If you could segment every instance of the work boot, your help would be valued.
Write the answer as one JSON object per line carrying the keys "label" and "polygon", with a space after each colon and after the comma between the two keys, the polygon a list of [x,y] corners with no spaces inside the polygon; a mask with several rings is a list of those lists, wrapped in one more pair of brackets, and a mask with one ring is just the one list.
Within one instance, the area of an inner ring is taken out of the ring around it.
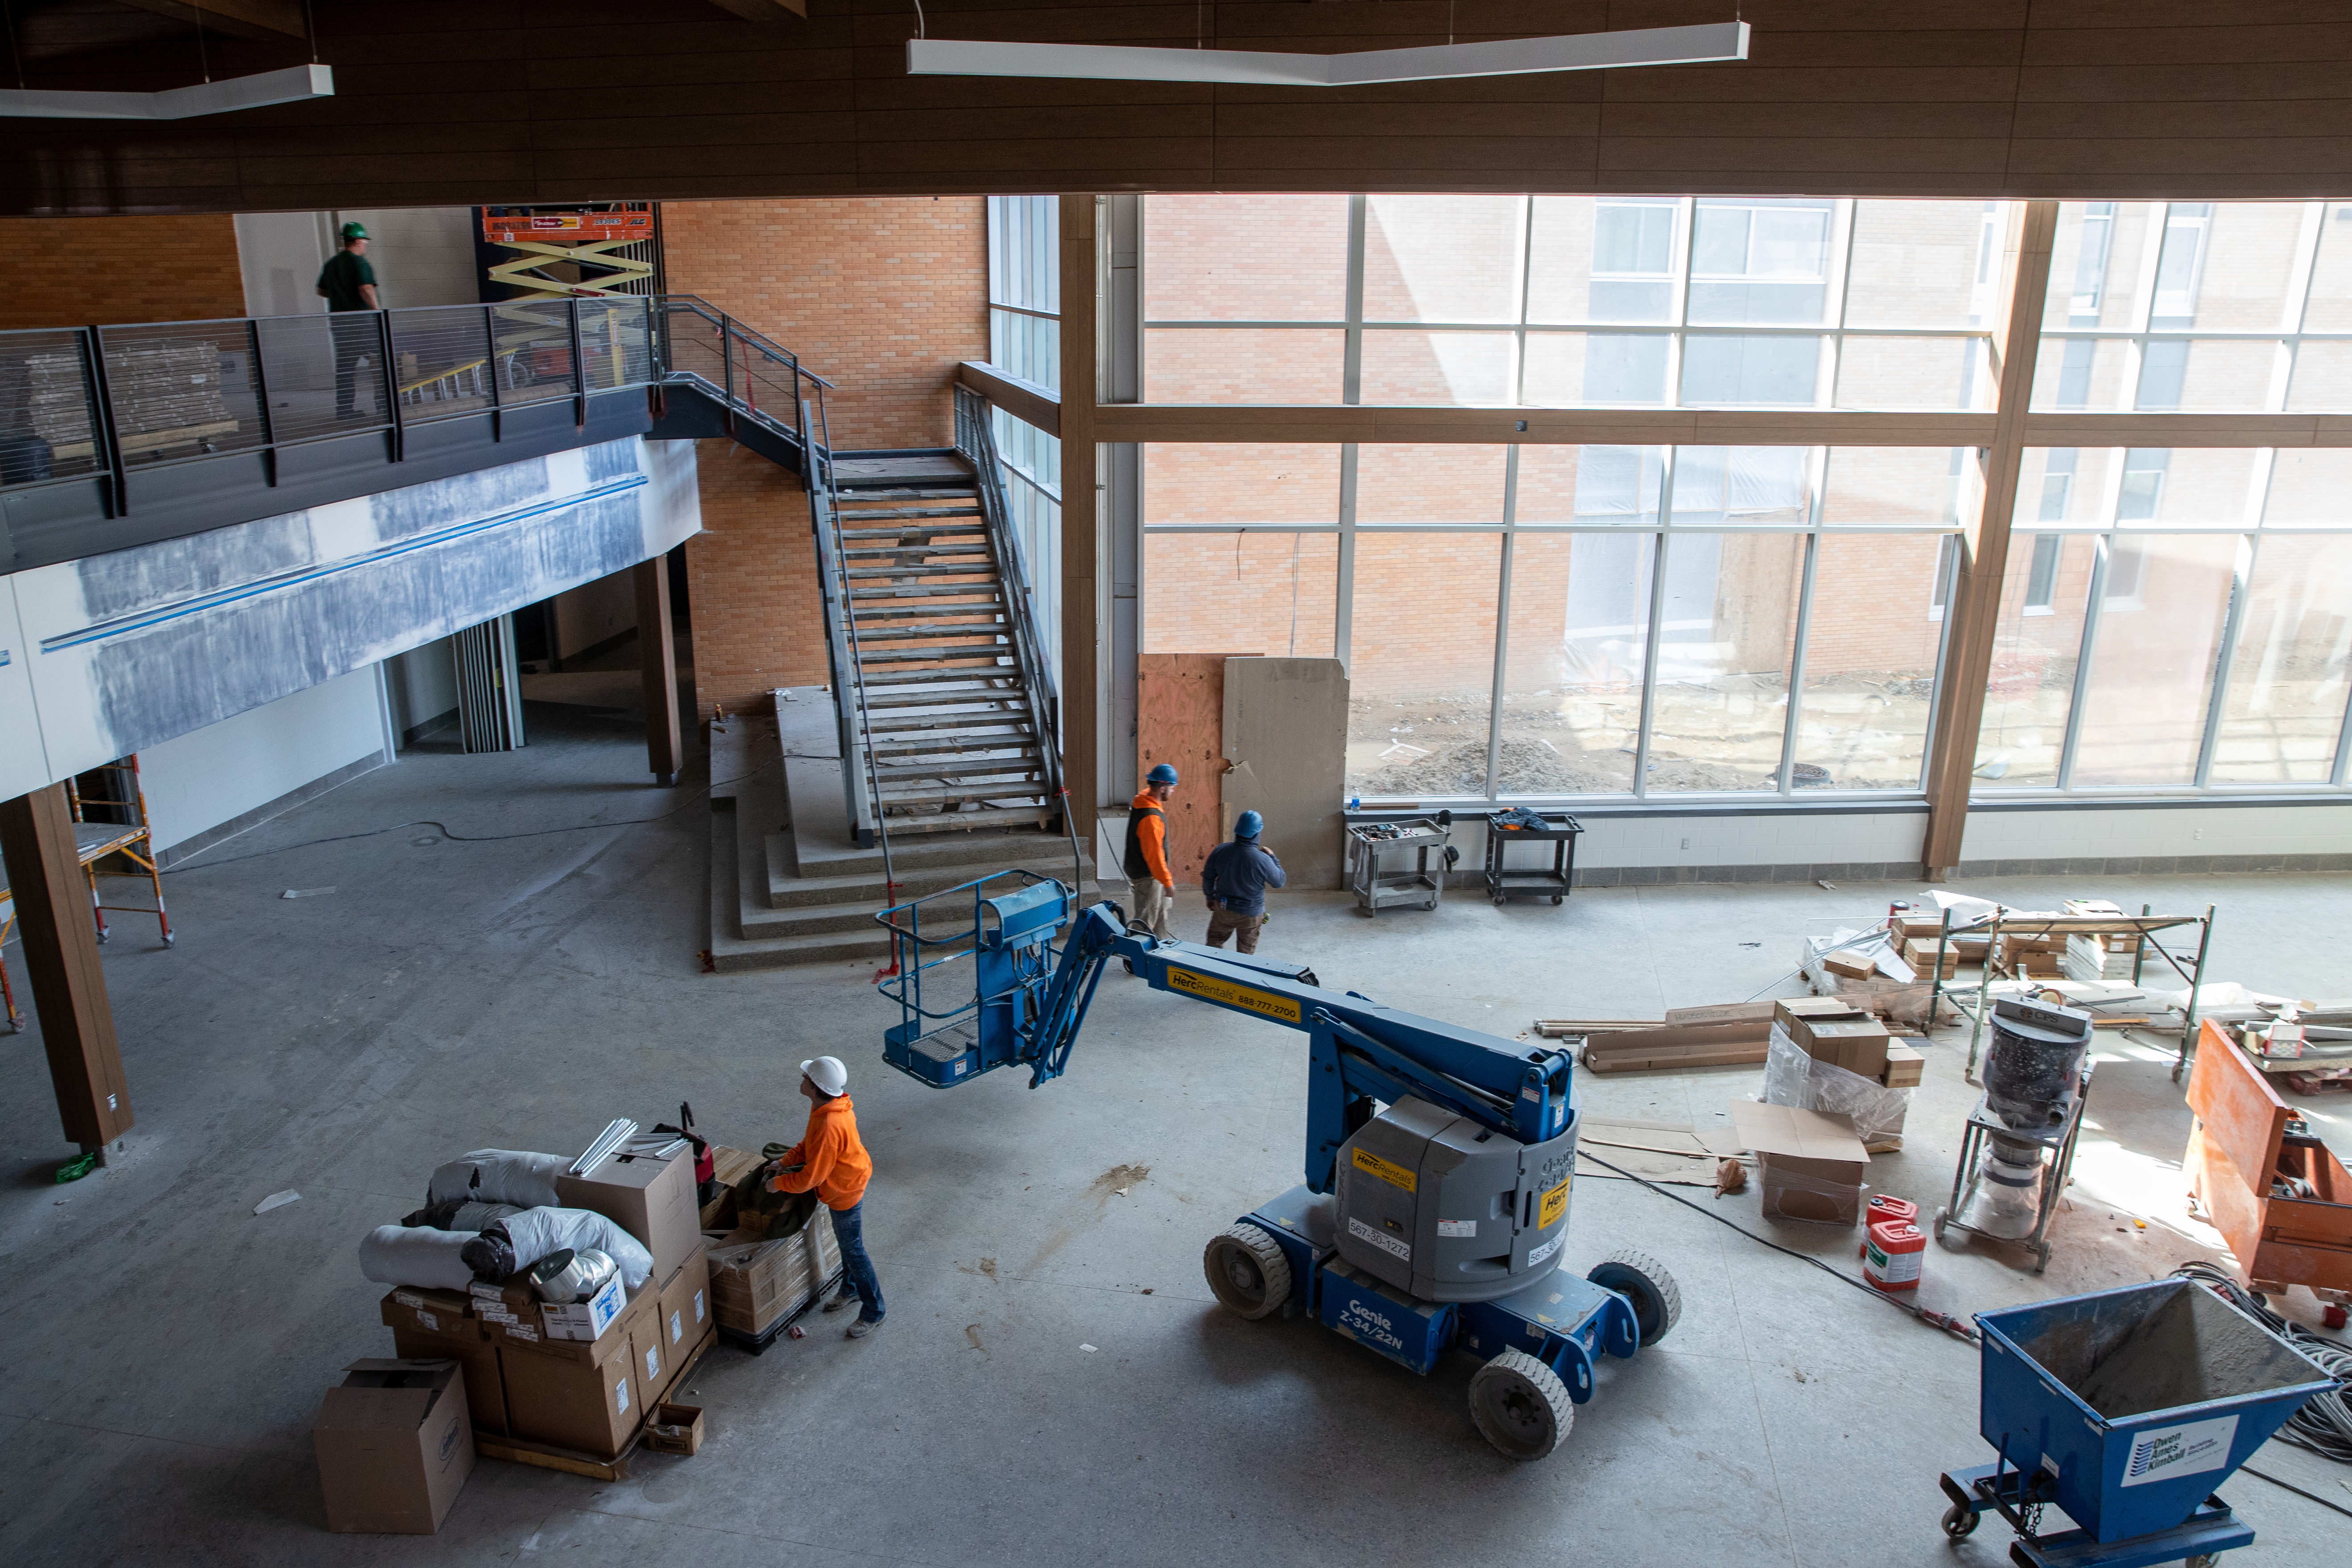
{"label": "work boot", "polygon": [[821,1310],[830,1313],[858,1303],[859,1299],[854,1288],[845,1284],[835,1296],[824,1304]]}
{"label": "work boot", "polygon": [[870,1320],[862,1319],[849,1325],[845,1337],[851,1339],[858,1339],[869,1335],[879,1327],[883,1320],[879,1319]]}

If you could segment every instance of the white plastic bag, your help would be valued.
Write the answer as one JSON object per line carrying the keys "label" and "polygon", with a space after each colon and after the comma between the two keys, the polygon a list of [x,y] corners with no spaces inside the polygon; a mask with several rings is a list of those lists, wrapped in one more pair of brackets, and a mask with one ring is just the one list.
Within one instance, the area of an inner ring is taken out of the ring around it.
{"label": "white plastic bag", "polygon": [[518,1270],[528,1269],[533,1263],[559,1250],[594,1248],[609,1255],[618,1267],[627,1288],[633,1291],[650,1276],[654,1259],[644,1245],[611,1219],[590,1211],[544,1206],[524,1210],[499,1222],[511,1243]]}
{"label": "white plastic bag", "polygon": [[427,1205],[457,1199],[510,1205],[522,1208],[554,1205],[560,1202],[555,1183],[571,1163],[560,1155],[502,1150],[478,1150],[440,1166],[433,1173],[428,1188]]}
{"label": "white plastic bag", "polygon": [[1853,1121],[1856,1135],[1865,1145],[1900,1138],[1913,1092],[1911,1089],[1890,1089],[1832,1063],[1817,1060],[1803,1050],[1777,1021],[1769,1030],[1764,1102],[1846,1115]]}
{"label": "white plastic bag", "polygon": [[394,1286],[466,1290],[474,1280],[474,1273],[459,1254],[471,1235],[432,1228],[383,1225],[362,1238],[359,1250],[364,1276],[371,1280]]}

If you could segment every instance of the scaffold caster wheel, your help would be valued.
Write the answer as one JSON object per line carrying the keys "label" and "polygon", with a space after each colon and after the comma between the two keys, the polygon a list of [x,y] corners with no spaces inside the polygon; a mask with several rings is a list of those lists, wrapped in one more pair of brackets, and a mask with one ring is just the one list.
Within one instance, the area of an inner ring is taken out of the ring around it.
{"label": "scaffold caster wheel", "polygon": [[1559,895],[1555,895],[1551,897],[1550,902],[1554,906],[1559,906],[1562,904],[1564,899]]}
{"label": "scaffold caster wheel", "polygon": [[176,933],[167,933],[163,938],[163,944],[168,948],[174,946],[176,942]]}
{"label": "scaffold caster wheel", "polygon": [[1933,1237],[1938,1243],[1942,1242],[1946,1236],[1949,1211],[1940,1208],[1936,1213],[1933,1226]]}
{"label": "scaffold caster wheel", "polygon": [[1980,1517],[1977,1512],[1958,1505],[1954,1505],[1948,1509],[1942,1518],[1942,1527],[1948,1537],[1955,1541],[1962,1539],[1972,1533],[1977,1527]]}
{"label": "scaffold caster wheel", "polygon": [[110,940],[110,931],[102,928],[96,932],[96,939],[99,943],[105,944]]}

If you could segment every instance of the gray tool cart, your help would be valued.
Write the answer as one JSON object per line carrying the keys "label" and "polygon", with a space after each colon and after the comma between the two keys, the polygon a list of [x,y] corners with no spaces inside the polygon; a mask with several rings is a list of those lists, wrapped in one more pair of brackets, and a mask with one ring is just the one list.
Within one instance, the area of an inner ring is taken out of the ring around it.
{"label": "gray tool cart", "polygon": [[1445,872],[1459,859],[1459,851],[1449,845],[1452,814],[1442,810],[1436,816],[1393,823],[1355,823],[1348,825],[1349,884],[1361,910],[1372,915],[1384,909],[1409,905],[1434,910],[1443,891]]}

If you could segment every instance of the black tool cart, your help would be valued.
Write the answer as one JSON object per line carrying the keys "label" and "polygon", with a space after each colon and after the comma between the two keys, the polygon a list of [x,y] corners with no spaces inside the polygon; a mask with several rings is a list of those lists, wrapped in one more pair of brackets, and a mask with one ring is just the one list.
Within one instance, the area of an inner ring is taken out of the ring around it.
{"label": "black tool cart", "polygon": [[[1576,819],[1563,813],[1545,814],[1517,807],[1488,814],[1484,872],[1487,894],[1498,907],[1510,898],[1548,898],[1558,906],[1571,889],[1576,840],[1582,830]],[[1549,845],[1549,864],[1507,864],[1512,847],[1527,844]]]}

